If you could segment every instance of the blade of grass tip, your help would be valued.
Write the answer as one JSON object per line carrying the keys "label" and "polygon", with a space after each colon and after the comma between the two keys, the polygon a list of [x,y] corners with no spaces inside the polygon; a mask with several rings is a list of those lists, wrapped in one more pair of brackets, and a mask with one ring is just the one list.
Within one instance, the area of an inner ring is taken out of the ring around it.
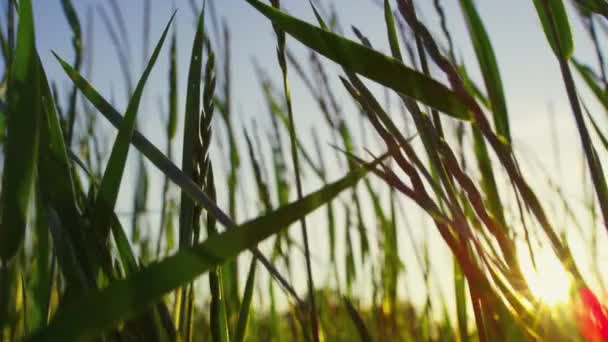
{"label": "blade of grass tip", "polygon": [[511,144],[511,137],[507,107],[500,72],[493,47],[482,20],[475,6],[473,0],[460,0],[461,7],[474,48],[491,104],[495,127],[498,134],[507,144]]}
{"label": "blade of grass tip", "polygon": [[[161,300],[164,294],[188,283],[211,268],[220,265],[229,259],[235,258],[242,251],[252,247],[271,236],[276,234],[334,198],[347,189],[355,184],[383,159],[372,162],[347,174],[342,178],[298,200],[271,213],[254,219],[226,232],[209,237],[205,242],[178,252],[133,274],[125,279],[114,282],[104,289],[92,292],[73,303],[68,304],[59,310],[48,327],[36,332],[29,341],[39,341],[58,340],[71,341],[86,337],[113,326],[118,322],[130,318],[149,305]],[[82,307],[97,308],[87,315],[82,315]]]}
{"label": "blade of grass tip", "polygon": [[387,29],[388,38],[391,50],[393,57],[402,62],[403,62],[401,51],[399,44],[395,22],[392,10],[390,4],[389,0],[384,0],[384,12]]}
{"label": "blade of grass tip", "polygon": [[106,237],[108,233],[110,214],[113,211],[124,172],[131,139],[135,128],[137,115],[141,98],[145,85],[160,52],[169,29],[176,13],[174,13],[167,24],[160,39],[157,44],[150,60],[138,84],[126,110],[125,117],[119,130],[105,171],[101,182],[92,213],[94,219],[93,220],[96,230],[102,238]]}
{"label": "blade of grass tip", "polygon": [[466,106],[457,95],[440,83],[405,66],[400,62],[366,47],[322,29],[316,27],[281,12],[256,0],[245,0],[280,28],[305,45],[346,68],[388,87],[402,94],[413,98],[456,118],[465,120],[469,119]]}
{"label": "blade of grass tip", "polygon": [[[296,187],[298,200],[303,199],[302,181],[301,183],[299,156],[297,145],[297,141],[295,124],[293,112],[293,108],[289,85],[286,55],[286,35],[278,26],[274,26],[278,44],[277,51],[277,55],[283,78],[283,87],[286,103],[289,120],[289,133],[291,146],[292,164],[295,174]],[[305,253],[308,289],[308,293],[310,304],[310,316],[313,341],[319,341],[319,331],[317,311],[315,300],[314,285],[310,255],[310,250],[306,220],[303,216],[300,221]],[[271,0],[272,5],[276,8],[280,10],[280,0]]]}
{"label": "blade of grass tip", "polygon": [[568,21],[567,13],[562,0],[532,0],[544,30],[547,39],[554,53],[558,59],[568,59],[572,54],[574,48],[571,30]]}
{"label": "blade of grass tip", "polygon": [[[78,15],[73,5],[71,0],[62,0],[61,2],[64,14],[68,22],[72,32],[72,46],[74,50],[74,68],[80,72],[83,60],[83,54],[82,31]],[[67,114],[68,116],[67,145],[70,146],[74,135],[74,126],[76,114],[77,87],[74,85],[70,94]]]}
{"label": "blade of grass tip", "polygon": [[18,29],[17,46],[15,53],[15,62],[8,90],[8,112],[16,115],[9,115],[7,125],[8,135],[5,148],[5,162],[2,183],[2,195],[0,233],[0,260],[6,264],[14,257],[23,242],[30,204],[33,193],[33,186],[35,179],[35,170],[37,166],[40,123],[42,115],[42,105],[40,99],[40,91],[39,74],[36,65],[36,55],[34,21],[31,0],[23,0],[19,12],[20,21]]}
{"label": "blade of grass tip", "polygon": [[602,89],[595,79],[593,73],[589,67],[584,65],[573,58],[572,62],[575,68],[586,84],[590,89],[597,99],[602,105],[608,113],[608,95],[604,89]]}

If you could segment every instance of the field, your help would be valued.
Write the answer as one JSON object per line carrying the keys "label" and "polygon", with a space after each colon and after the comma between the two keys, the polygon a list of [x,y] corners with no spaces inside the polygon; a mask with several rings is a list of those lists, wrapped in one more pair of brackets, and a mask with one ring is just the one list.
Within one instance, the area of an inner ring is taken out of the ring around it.
{"label": "field", "polygon": [[[0,136],[2,171],[0,194],[0,342],[7,341],[462,341],[608,341],[606,245],[608,235],[608,78],[604,42],[608,35],[608,0],[533,0],[504,5],[530,7],[549,62],[538,69],[550,74],[528,75],[553,79],[563,95],[556,116],[551,108],[545,122],[521,114],[517,96],[507,86],[513,76],[500,71],[505,61],[536,58],[527,51],[498,49],[479,0],[369,0],[381,37],[353,24],[332,0],[310,0],[306,20],[288,10],[289,0],[233,0],[250,11],[239,15],[221,0],[180,0],[164,13],[165,0],[93,1],[87,11],[75,0],[56,1],[67,31],[43,32],[36,23],[51,12],[51,1],[3,0],[0,18]],[[249,42],[234,39],[234,32],[250,15],[266,23]],[[526,126],[553,151],[536,157],[539,147],[521,144],[519,128]],[[261,61],[252,56],[246,68],[255,75],[253,82],[243,71],[241,59],[263,49],[263,40],[273,42]],[[462,23],[467,47],[451,28],[456,20]],[[45,48],[60,40],[71,42],[67,54],[61,46]],[[137,8],[137,26],[124,7]],[[575,135],[567,140],[566,125]]]}

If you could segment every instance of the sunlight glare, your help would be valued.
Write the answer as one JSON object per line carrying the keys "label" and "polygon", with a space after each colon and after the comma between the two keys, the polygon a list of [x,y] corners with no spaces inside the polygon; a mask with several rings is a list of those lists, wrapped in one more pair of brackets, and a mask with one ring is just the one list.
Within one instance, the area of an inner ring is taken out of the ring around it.
{"label": "sunlight glare", "polygon": [[568,301],[571,282],[567,273],[554,254],[549,250],[541,250],[534,254],[537,267],[536,271],[527,257],[527,262],[522,263],[522,271],[533,295],[549,306],[554,306]]}

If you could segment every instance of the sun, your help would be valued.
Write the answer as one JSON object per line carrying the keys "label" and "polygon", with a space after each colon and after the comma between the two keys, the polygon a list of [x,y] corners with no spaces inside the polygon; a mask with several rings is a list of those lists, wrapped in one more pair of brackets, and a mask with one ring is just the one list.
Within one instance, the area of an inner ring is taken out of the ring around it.
{"label": "sun", "polygon": [[553,307],[568,301],[571,285],[571,280],[567,273],[552,251],[548,250],[540,250],[535,253],[536,269],[533,266],[529,258],[520,258],[528,262],[522,262],[522,271],[532,293],[538,299],[549,306]]}

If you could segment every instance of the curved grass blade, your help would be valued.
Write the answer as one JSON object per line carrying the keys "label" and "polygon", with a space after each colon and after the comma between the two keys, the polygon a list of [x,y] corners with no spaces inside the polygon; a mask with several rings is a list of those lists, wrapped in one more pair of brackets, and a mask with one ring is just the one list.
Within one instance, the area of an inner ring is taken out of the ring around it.
{"label": "curved grass blade", "polygon": [[473,1],[474,0],[460,0],[460,4],[463,12],[483,77],[491,104],[494,121],[497,133],[509,143],[511,142],[508,113],[500,72],[492,45],[486,30]]}
{"label": "curved grass blade", "polygon": [[573,40],[569,22],[565,8],[562,0],[532,0],[534,4],[547,39],[554,53],[559,59],[566,60],[571,57],[574,47]]}
{"label": "curved grass blade", "polygon": [[[256,245],[267,238],[276,234],[331,200],[356,183],[382,160],[379,159],[365,166],[354,170],[336,182],[330,184],[300,200],[283,207],[269,214],[254,219],[226,232],[209,237],[206,241],[193,247],[181,250],[176,254],[137,272],[122,280],[115,281],[105,289],[91,293],[80,300],[59,310],[48,327],[36,333],[30,340],[35,341],[61,340],[66,341],[79,340],[113,326],[118,322],[129,318],[153,304],[161,300],[163,295],[190,282],[200,275],[236,256],[241,252]],[[82,307],[95,308],[86,315],[82,314]]]}
{"label": "curved grass blade", "polygon": [[351,71],[362,75],[407,96],[426,104],[458,119],[469,120],[465,103],[453,92],[445,86],[437,81],[427,77],[405,66],[397,60],[384,55],[364,46],[285,14],[256,0],[245,0],[272,21],[274,25],[283,30],[305,45]]}
{"label": "curved grass blade", "polygon": [[[102,179],[99,190],[93,210],[93,221],[96,226],[97,231],[101,237],[107,237],[110,220],[110,215],[115,205],[125,168],[126,161],[130,145],[131,138],[135,129],[137,113],[145,85],[149,75],[156,61],[175,15],[174,13],[165,28],[162,35],[138,84],[130,101],[113,147],[112,152]],[[64,62],[57,55],[56,57],[64,64]]]}
{"label": "curved grass blade", "polygon": [[20,3],[19,12],[20,20],[18,28],[17,43],[10,85],[8,91],[8,110],[9,114],[7,123],[8,137],[6,141],[5,160],[2,184],[2,199],[0,233],[0,259],[6,263],[11,260],[21,246],[24,238],[35,177],[35,171],[37,166],[40,124],[42,115],[42,105],[40,99],[40,87],[36,56],[34,23],[31,0],[25,0]]}

